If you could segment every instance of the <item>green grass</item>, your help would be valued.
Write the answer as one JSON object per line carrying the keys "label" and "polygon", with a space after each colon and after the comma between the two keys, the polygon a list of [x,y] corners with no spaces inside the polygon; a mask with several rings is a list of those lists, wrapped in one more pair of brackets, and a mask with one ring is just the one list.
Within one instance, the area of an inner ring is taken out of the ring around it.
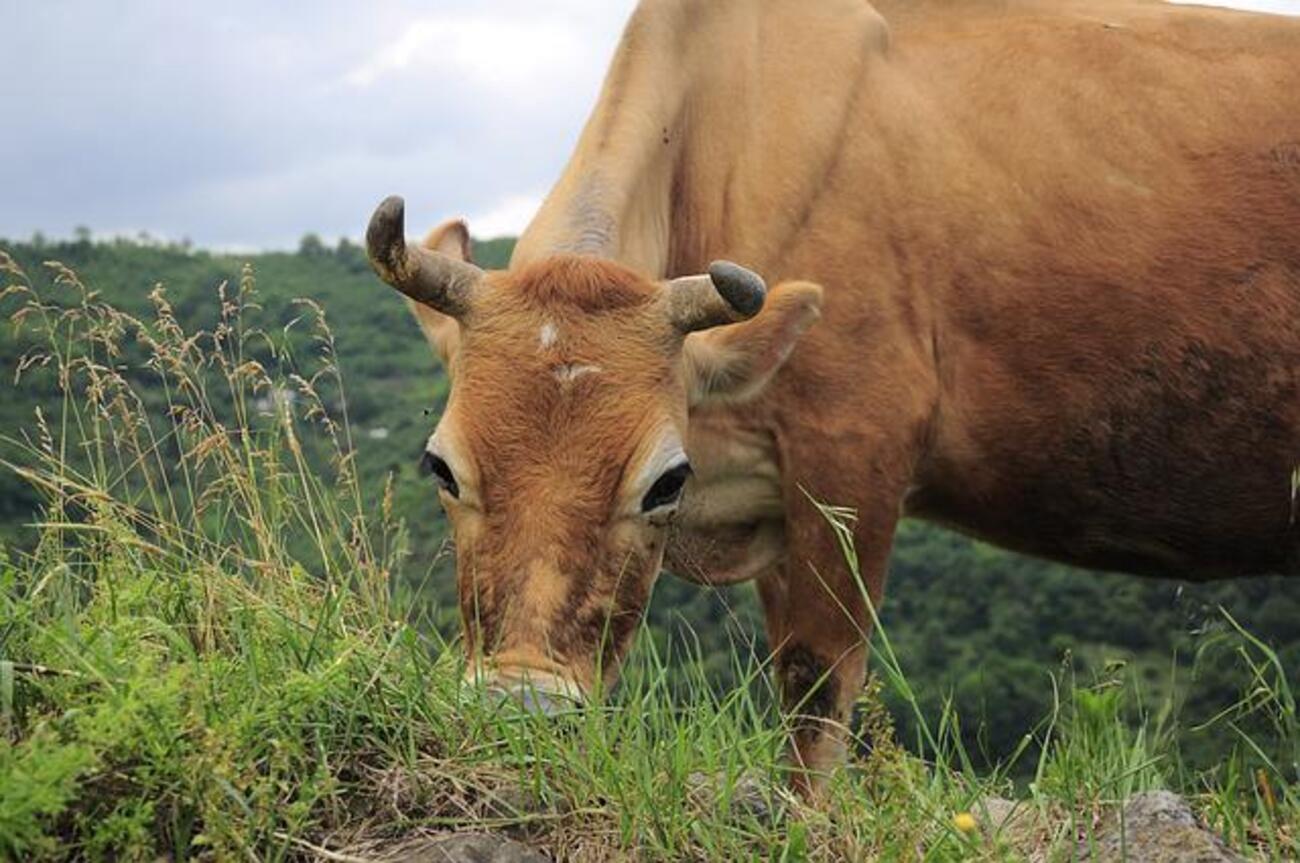
{"label": "green grass", "polygon": [[[961,744],[960,718],[950,710],[925,716],[884,631],[875,640],[882,675],[863,694],[857,759],[833,778],[824,800],[807,807],[782,791],[784,730],[773,710],[765,657],[738,643],[732,676],[744,684],[718,695],[690,646],[641,638],[616,691],[605,704],[549,720],[526,715],[464,686],[458,646],[436,637],[422,597],[395,589],[408,547],[388,501],[371,514],[362,507],[342,383],[322,310],[307,305],[300,326],[314,326],[316,351],[297,357],[283,332],[259,330],[252,275],[221,294],[221,316],[206,333],[183,332],[159,291],[150,320],[133,318],[101,302],[69,269],[55,268],[57,287],[37,294],[25,274],[0,254],[18,324],[40,337],[21,374],[54,376],[63,398],[58,415],[41,415],[8,442],[9,463],[46,501],[35,550],[0,561],[0,859],[310,858],[323,852],[361,859],[422,835],[488,829],[508,833],[564,859],[733,860],[1003,860],[1039,854],[1067,860],[1110,811],[1135,791],[1169,785],[1191,793],[1203,817],[1240,849],[1264,858],[1296,855],[1298,728],[1288,674],[1269,647],[1237,628],[1244,698],[1219,721],[1240,729],[1240,744],[1212,774],[1190,775],[1178,762],[1171,709],[1148,713],[1121,671],[1084,683],[1060,674],[1056,710],[1030,730],[1016,759],[991,773],[977,773]],[[1016,796],[1033,819],[1029,830],[992,831],[982,801],[990,795]],[[896,741],[878,693],[886,686],[915,712],[917,740]],[[981,827],[962,833],[953,817],[967,811]],[[826,508],[833,525],[852,513]],[[1033,781],[1016,787],[1028,760]],[[139,395],[146,381],[162,402]]]}

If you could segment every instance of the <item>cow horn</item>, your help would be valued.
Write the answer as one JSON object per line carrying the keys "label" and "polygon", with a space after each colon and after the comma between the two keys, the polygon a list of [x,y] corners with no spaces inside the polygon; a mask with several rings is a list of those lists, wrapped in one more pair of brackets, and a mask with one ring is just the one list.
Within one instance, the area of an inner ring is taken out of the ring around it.
{"label": "cow horn", "polygon": [[761,310],[766,296],[766,287],[762,278],[753,272],[728,261],[717,261],[709,266],[708,275],[678,278],[669,283],[669,314],[674,326],[683,334],[750,319]]}
{"label": "cow horn", "polygon": [[404,200],[399,196],[390,196],[380,203],[371,218],[366,235],[367,252],[372,265],[380,278],[413,300],[455,318],[460,318],[469,311],[475,290],[484,272],[473,265],[418,246],[408,246],[405,237]]}

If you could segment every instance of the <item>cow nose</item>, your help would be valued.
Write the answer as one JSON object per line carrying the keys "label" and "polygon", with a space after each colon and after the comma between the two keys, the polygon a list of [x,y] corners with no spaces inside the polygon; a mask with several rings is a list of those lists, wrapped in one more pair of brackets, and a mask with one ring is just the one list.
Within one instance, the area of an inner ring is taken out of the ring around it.
{"label": "cow nose", "polygon": [[507,686],[494,684],[488,687],[489,694],[498,704],[507,701],[512,701],[526,712],[531,714],[550,717],[572,709],[577,705],[571,697],[549,693],[534,686],[523,684]]}
{"label": "cow nose", "polygon": [[513,694],[525,711],[546,716],[554,716],[562,709],[562,705],[554,697],[532,687],[526,687],[516,690]]}

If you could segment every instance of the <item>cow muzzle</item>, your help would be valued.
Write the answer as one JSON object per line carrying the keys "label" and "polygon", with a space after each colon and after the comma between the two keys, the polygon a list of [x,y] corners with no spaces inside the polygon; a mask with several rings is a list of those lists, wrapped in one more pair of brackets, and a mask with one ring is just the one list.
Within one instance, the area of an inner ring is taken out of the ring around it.
{"label": "cow muzzle", "polygon": [[498,673],[490,676],[485,682],[488,695],[495,703],[512,702],[528,713],[545,716],[554,716],[573,711],[583,706],[586,701],[585,693],[573,682],[559,675],[546,672],[527,671],[522,673]]}
{"label": "cow muzzle", "polygon": [[498,702],[512,701],[529,714],[551,717],[575,709],[580,703],[566,696],[548,692],[532,686],[518,686],[511,688],[492,686],[488,691],[492,698]]}

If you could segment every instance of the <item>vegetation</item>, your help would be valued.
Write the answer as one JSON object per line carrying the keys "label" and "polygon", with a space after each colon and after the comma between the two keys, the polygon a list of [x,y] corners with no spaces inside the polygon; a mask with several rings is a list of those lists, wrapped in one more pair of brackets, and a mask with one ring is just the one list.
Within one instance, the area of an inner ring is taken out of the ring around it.
{"label": "vegetation", "polygon": [[[876,643],[877,684],[864,701],[856,765],[836,778],[824,806],[807,810],[777,792],[784,733],[773,710],[753,601],[746,591],[701,591],[665,578],[624,680],[608,705],[548,723],[462,688],[441,528],[413,462],[446,390],[403,307],[375,285],[356,246],[304,242],[300,254],[256,256],[257,279],[236,260],[181,248],[80,242],[0,257],[16,322],[0,349],[20,383],[3,402],[7,555],[0,565],[0,856],[151,858],[160,853],[292,859],[320,847],[357,853],[417,833],[483,825],[511,831],[565,857],[677,859],[999,859],[1086,843],[1100,813],[1135,790],[1166,785],[1194,794],[1202,816],[1239,848],[1272,857],[1298,854],[1300,735],[1293,692],[1300,640],[1296,589],[1272,580],[1194,588],[1078,573],[997,552],[940,532],[910,525],[898,542],[890,599]],[[1024,798],[1038,825],[1027,839],[996,832],[980,803],[993,793]],[[139,272],[166,276],[167,291],[140,283]],[[765,806],[747,801],[755,779]],[[340,357],[355,385],[344,393]],[[76,264],[44,269],[40,257]]]}

